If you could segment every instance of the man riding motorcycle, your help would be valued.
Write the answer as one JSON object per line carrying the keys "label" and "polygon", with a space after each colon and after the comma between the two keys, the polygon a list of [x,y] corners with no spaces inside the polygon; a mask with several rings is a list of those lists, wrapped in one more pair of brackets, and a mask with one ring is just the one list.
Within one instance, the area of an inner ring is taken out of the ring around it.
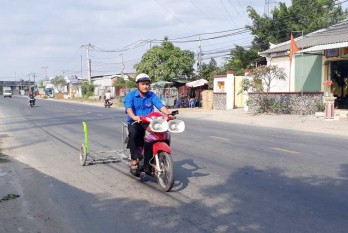
{"label": "man riding motorcycle", "polygon": [[[129,133],[128,138],[128,143],[127,147],[130,149],[131,157],[131,163],[130,170],[134,175],[137,171],[138,167],[138,161],[142,160],[143,156],[139,150],[139,146],[144,146],[144,164],[147,165],[152,153],[152,149],[151,146],[144,142],[145,129],[149,124],[132,124],[140,121],[140,116],[145,116],[154,111],[154,106],[158,109],[164,114],[169,115],[170,113],[161,101],[159,97],[153,92],[149,90],[150,88],[151,79],[147,74],[141,73],[136,76],[136,83],[137,89],[131,91],[125,96],[124,102],[125,110],[128,116],[127,117],[128,129]],[[143,169],[147,172],[148,166]]]}
{"label": "man riding motorcycle", "polygon": [[111,100],[111,93],[109,89],[106,93],[105,91],[104,98],[104,103],[105,107],[110,106],[112,105]]}
{"label": "man riding motorcycle", "polygon": [[36,101],[34,92],[32,92],[30,91],[28,95],[29,99],[29,105],[31,100],[32,102],[33,100],[33,105],[35,105],[35,101]]}

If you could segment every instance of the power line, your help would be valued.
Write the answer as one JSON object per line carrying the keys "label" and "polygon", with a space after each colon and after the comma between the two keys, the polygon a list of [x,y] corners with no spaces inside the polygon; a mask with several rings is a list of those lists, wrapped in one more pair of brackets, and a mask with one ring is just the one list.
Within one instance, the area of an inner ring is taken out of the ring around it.
{"label": "power line", "polygon": [[214,32],[202,33],[192,35],[178,38],[173,38],[169,40],[173,41],[178,40],[185,39],[193,37],[201,36],[206,35],[219,34],[227,32],[231,32],[245,30],[246,28],[244,27],[240,27],[242,28],[237,28],[228,30],[218,31]]}
{"label": "power line", "polygon": [[[205,14],[201,9],[200,6],[195,4],[192,0],[190,0],[191,4],[196,8],[194,9],[198,9],[201,13],[202,15],[206,15]],[[205,18],[207,18],[209,22],[213,24],[213,22],[207,17]]]}
{"label": "power line", "polygon": [[230,21],[234,24],[236,25],[232,18],[227,9],[223,3],[222,0],[220,0],[221,5],[222,5],[226,12],[229,17]]}
{"label": "power line", "polygon": [[[217,39],[221,38],[228,37],[236,35],[238,35],[249,32],[251,31],[249,29],[245,29],[238,32],[232,33],[230,33],[218,36],[206,38],[204,39],[200,39],[202,41]],[[173,40],[173,41],[169,39],[169,41],[173,42],[174,43],[183,43],[198,42],[199,40],[199,39],[189,40],[179,41]],[[156,40],[159,41],[164,41],[162,40]]]}
{"label": "power line", "polygon": [[154,0],[155,2],[170,14],[175,17],[178,21],[186,26],[190,31],[194,32],[194,30],[181,20],[174,14],[171,12],[156,0]]}

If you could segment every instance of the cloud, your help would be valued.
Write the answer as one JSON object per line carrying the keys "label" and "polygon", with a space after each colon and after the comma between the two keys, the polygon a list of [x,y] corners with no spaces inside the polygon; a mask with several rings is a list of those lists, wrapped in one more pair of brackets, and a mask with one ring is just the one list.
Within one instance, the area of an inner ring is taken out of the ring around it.
{"label": "cloud", "polygon": [[[248,0],[222,0],[224,7],[220,1],[210,0],[179,0],[175,1],[165,0],[130,0],[124,1],[116,0],[4,0],[0,10],[0,30],[2,34],[0,41],[2,48],[0,52],[0,61],[3,68],[0,72],[0,77],[12,75],[16,72],[25,75],[33,72],[42,73],[41,67],[48,66],[48,75],[55,75],[63,69],[80,70],[82,57],[83,70],[86,70],[86,50],[80,46],[90,43],[99,48],[110,50],[121,49],[138,41],[134,46],[130,46],[123,54],[128,71],[132,70],[134,61],[139,60],[145,51],[155,44],[145,43],[140,47],[141,41],[157,39],[163,39],[165,35],[171,38],[186,37],[192,35],[244,27],[250,21],[245,11],[247,6],[252,4],[262,14],[265,2]],[[248,43],[252,39],[250,35],[242,35],[218,40],[205,41],[201,43],[203,50],[214,50],[214,48],[231,48],[236,44]],[[106,67],[120,67],[119,64],[111,65],[104,61],[111,57],[113,62],[120,61],[120,53],[104,53],[92,50],[93,59],[99,66],[95,66],[95,72],[102,72],[104,63]],[[191,49],[196,52],[198,48],[198,42],[192,43],[174,44],[184,49]],[[115,68],[113,72],[120,72],[119,68]],[[190,39],[198,39],[197,35]]]}

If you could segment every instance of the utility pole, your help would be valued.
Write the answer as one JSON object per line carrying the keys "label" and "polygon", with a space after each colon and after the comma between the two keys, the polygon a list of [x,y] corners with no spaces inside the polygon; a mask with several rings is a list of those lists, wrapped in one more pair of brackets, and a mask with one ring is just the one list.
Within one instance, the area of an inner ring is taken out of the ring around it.
{"label": "utility pole", "polygon": [[124,71],[125,67],[124,62],[123,53],[122,51],[121,56],[122,67],[121,76],[123,80]]}
{"label": "utility pole", "polygon": [[275,1],[265,0],[264,14],[268,17],[270,16],[270,10],[271,4],[278,4],[281,2]]}
{"label": "utility pole", "polygon": [[270,4],[270,0],[265,0],[264,14],[268,17],[269,17],[269,12]]}
{"label": "utility pole", "polygon": [[203,78],[201,77],[202,59],[202,52],[201,43],[201,39],[199,35],[199,49],[197,57],[198,62],[197,63],[197,67],[198,73],[200,78]]}
{"label": "utility pole", "polygon": [[33,91],[35,91],[35,83],[36,73],[33,73],[34,80],[34,84]]}
{"label": "utility pole", "polygon": [[87,59],[88,75],[88,81],[90,84],[91,80],[91,63],[90,54],[90,50],[94,48],[94,46],[89,43],[88,45],[82,45],[82,47],[86,48],[87,54]]}
{"label": "utility pole", "polygon": [[82,54],[81,57],[81,77],[80,75],[81,79],[83,74],[82,61]]}
{"label": "utility pole", "polygon": [[29,82],[28,87],[29,91],[28,89],[29,93],[31,91],[30,80],[30,74],[28,74]]}
{"label": "utility pole", "polygon": [[30,76],[33,75],[34,81],[34,89],[35,87],[35,83],[36,73],[30,73],[29,75],[28,73],[29,81],[29,86],[28,84],[29,88],[29,91],[32,91],[31,84]]}

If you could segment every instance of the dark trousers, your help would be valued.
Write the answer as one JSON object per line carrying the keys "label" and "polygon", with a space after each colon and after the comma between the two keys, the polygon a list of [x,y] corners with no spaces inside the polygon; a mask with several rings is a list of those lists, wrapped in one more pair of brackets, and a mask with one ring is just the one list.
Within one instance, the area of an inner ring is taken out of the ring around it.
{"label": "dark trousers", "polygon": [[148,143],[144,141],[145,131],[145,130],[148,125],[149,124],[134,123],[136,124],[129,124],[128,127],[129,134],[128,135],[128,143],[127,147],[130,149],[131,157],[132,160],[141,159],[143,156],[140,150],[141,147],[144,147],[144,163],[146,166],[148,162],[151,157],[152,151],[152,143]]}

